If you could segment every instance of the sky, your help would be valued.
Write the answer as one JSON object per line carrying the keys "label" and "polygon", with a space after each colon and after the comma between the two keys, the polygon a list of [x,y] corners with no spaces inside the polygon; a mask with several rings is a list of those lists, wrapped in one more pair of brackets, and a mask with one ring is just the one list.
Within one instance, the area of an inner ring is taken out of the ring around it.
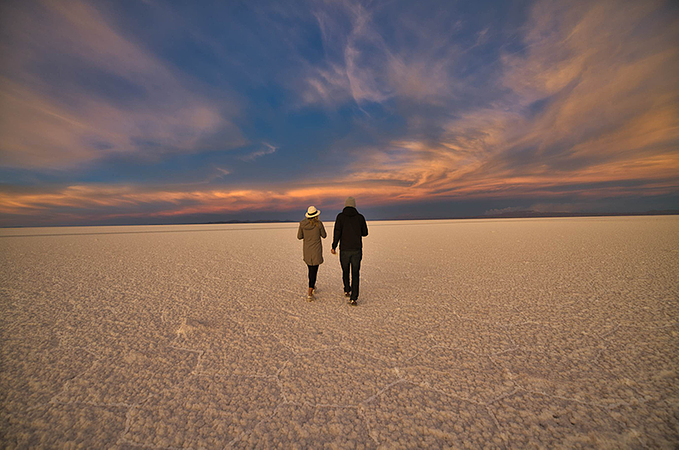
{"label": "sky", "polygon": [[24,1],[6,0],[0,6],[0,226],[190,223],[229,220],[300,220],[310,204],[322,210],[322,220],[333,220],[350,194],[369,220],[479,216],[529,210],[540,212],[625,213],[679,208],[679,3],[668,1],[410,1],[301,0],[297,1]]}

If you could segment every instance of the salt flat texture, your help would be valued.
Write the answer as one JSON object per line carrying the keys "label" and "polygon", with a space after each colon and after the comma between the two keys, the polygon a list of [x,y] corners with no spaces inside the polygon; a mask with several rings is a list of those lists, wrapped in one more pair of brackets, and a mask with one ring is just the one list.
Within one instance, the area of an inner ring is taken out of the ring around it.
{"label": "salt flat texture", "polygon": [[319,270],[317,302],[306,302],[306,268],[294,224],[163,226],[0,230],[1,394],[0,437],[4,448],[665,448],[676,448],[679,442],[679,217],[626,217],[369,223],[370,236],[365,239],[360,306],[348,307],[343,296],[338,258],[330,254],[330,238],[325,241],[325,263]]}

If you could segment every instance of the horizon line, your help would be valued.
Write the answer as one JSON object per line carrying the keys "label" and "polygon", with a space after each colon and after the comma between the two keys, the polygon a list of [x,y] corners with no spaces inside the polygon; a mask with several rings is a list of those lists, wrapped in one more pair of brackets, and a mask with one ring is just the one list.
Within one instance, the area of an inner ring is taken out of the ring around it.
{"label": "horizon line", "polygon": [[[530,210],[509,212],[500,214],[462,216],[434,217],[428,216],[367,219],[368,222],[391,221],[420,221],[443,220],[467,220],[490,219],[552,218],[585,217],[619,217],[642,216],[658,216],[679,215],[679,210],[670,209],[668,210],[651,210],[643,212],[547,212],[543,213]],[[132,223],[110,224],[101,223],[83,224],[33,225],[0,226],[0,229],[45,228],[91,227],[100,227],[109,226],[113,227],[134,226],[165,226],[188,225],[247,224],[286,223],[297,223],[301,220],[286,219],[242,220],[235,219],[231,220],[158,223]]]}

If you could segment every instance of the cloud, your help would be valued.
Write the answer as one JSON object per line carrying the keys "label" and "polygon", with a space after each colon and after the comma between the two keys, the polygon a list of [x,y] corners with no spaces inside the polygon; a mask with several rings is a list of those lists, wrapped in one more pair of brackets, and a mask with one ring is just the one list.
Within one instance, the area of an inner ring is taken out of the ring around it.
{"label": "cloud", "polygon": [[665,193],[677,192],[679,167],[679,89],[674,74],[679,72],[679,49],[675,46],[679,36],[676,20],[662,18],[662,2],[633,3],[627,2],[567,3],[537,2],[525,27],[524,51],[501,55],[501,75],[489,89],[503,93],[486,106],[461,111],[453,117],[427,119],[439,124],[438,135],[418,136],[406,141],[386,141],[357,152],[352,176],[355,180],[406,185],[432,196],[456,198],[474,193],[490,195],[557,195],[558,191],[582,196]]}
{"label": "cloud", "polygon": [[410,99],[422,102],[440,103],[440,96],[449,96],[457,86],[450,73],[455,61],[456,46],[448,40],[427,34],[420,28],[413,47],[398,47],[384,37],[372,17],[381,14],[384,5],[378,4],[371,8],[359,2],[344,1],[332,3],[331,9],[324,3],[325,9],[317,9],[314,14],[321,32],[326,59],[317,64],[308,64],[305,68],[304,85],[298,89],[304,105],[320,104],[337,107],[352,101],[360,106],[367,103],[383,103],[396,98]]}
{"label": "cloud", "polygon": [[86,3],[77,1],[58,3],[45,1],[28,4],[16,3],[3,7],[3,28],[7,37],[2,42],[3,68],[0,73],[0,134],[4,135],[0,148],[0,164],[7,167],[34,168],[67,168],[114,154],[124,154],[144,158],[155,158],[165,153],[198,151],[202,149],[225,148],[243,145],[245,141],[239,129],[233,124],[234,106],[232,100],[218,101],[195,83],[191,84],[174,68],[166,64],[114,27],[105,13]]}
{"label": "cloud", "polygon": [[[415,187],[408,183],[396,183],[386,175],[383,180],[362,180],[340,177],[313,183],[307,181],[294,184],[283,184],[264,187],[173,185],[160,186],[90,184],[59,187],[51,186],[0,191],[0,226],[14,226],[28,223],[43,225],[86,223],[106,223],[115,219],[140,219],[151,222],[165,218],[180,220],[190,216],[221,215],[263,212],[274,218],[276,213],[305,210],[309,204],[323,205],[327,208],[340,210],[346,197],[350,195],[358,198],[361,208],[370,208],[453,199],[466,201],[490,199],[512,201],[523,199],[529,201],[537,197],[552,200],[533,204],[525,209],[543,212],[584,211],[593,210],[592,204],[600,205],[603,199],[650,197],[676,193],[677,184],[651,183],[622,187],[614,185],[607,186],[585,185],[575,182],[570,185],[550,185],[549,180],[527,180],[505,183],[500,180],[489,180],[483,183],[467,182],[457,184],[455,188],[438,192],[425,183]],[[510,208],[497,208],[495,212],[514,211]]]}
{"label": "cloud", "polygon": [[489,27],[486,27],[477,33],[477,36],[475,45],[481,45],[485,43],[488,39],[488,37]]}
{"label": "cloud", "polygon": [[[535,2],[521,27],[508,42],[500,42],[503,31],[486,23],[468,32],[468,42],[458,42],[459,33],[471,26],[460,18],[442,17],[438,9],[418,19],[406,14],[385,15],[386,6],[341,1],[312,3],[313,21],[322,36],[323,55],[313,59],[294,53],[295,68],[287,68],[281,78],[299,99],[294,108],[336,108],[357,105],[375,116],[351,117],[337,129],[331,124],[318,135],[338,137],[319,146],[332,149],[317,158],[332,163],[332,175],[289,180],[276,185],[264,179],[241,182],[233,175],[226,186],[160,186],[66,183],[62,186],[0,191],[0,213],[17,216],[106,217],[179,217],[192,214],[306,209],[309,204],[341,206],[342,199],[353,194],[366,206],[426,201],[497,199],[499,212],[523,203],[538,211],[554,211],[602,203],[602,199],[647,198],[679,194],[679,89],[675,74],[679,72],[679,27],[667,1]],[[153,155],[234,146],[245,141],[233,123],[238,112],[228,99],[218,100],[206,90],[192,88],[185,78],[111,26],[104,13],[78,3],[44,4],[38,9],[55,23],[23,10],[11,13],[17,24],[6,27],[17,46],[6,44],[7,68],[0,72],[1,164],[10,167],[67,167],[114,154]],[[107,98],[105,89],[88,90],[68,77],[56,92],[36,68],[24,79],[17,75],[56,48],[75,66],[99,70],[116,96]],[[240,160],[250,161],[278,151],[275,145],[263,142]],[[221,160],[208,170],[222,180],[229,170],[220,168]],[[45,30],[28,37],[19,28]],[[292,148],[285,132],[280,145]],[[299,20],[295,11],[286,20]]]}
{"label": "cloud", "polygon": [[247,161],[252,161],[266,155],[272,154],[276,152],[279,148],[262,141],[260,150],[257,150],[246,155],[241,158],[242,160]]}
{"label": "cloud", "polygon": [[334,106],[338,103],[343,103],[351,99],[349,78],[343,68],[335,64],[328,64],[327,68],[315,67],[307,69],[313,74],[307,76],[305,82],[305,86],[301,88],[300,97],[304,105],[320,103],[329,106]]}
{"label": "cloud", "polygon": [[142,218],[148,220],[204,214],[226,214],[240,212],[305,210],[309,204],[332,204],[339,208],[348,194],[358,196],[362,206],[375,204],[388,195],[390,190],[343,184],[332,184],[321,186],[307,186],[301,185],[268,189],[230,188],[214,188],[202,187],[198,189],[175,185],[162,186],[116,185],[95,184],[21,189],[0,191],[0,226],[10,226],[28,219],[43,225],[70,223],[100,223],[119,218]]}

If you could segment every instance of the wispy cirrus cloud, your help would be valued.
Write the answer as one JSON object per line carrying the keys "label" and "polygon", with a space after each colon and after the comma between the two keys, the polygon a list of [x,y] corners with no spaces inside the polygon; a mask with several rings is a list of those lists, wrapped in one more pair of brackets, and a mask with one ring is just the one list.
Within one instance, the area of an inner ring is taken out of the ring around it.
{"label": "wispy cirrus cloud", "polygon": [[414,46],[397,46],[385,39],[374,22],[373,15],[381,12],[386,4],[364,5],[360,2],[340,1],[327,4],[313,12],[322,35],[325,57],[322,63],[307,66],[303,86],[300,90],[302,99],[306,105],[320,104],[336,107],[350,100],[360,105],[366,102],[382,103],[397,97],[429,102],[439,102],[441,96],[449,96],[456,84],[450,74],[458,48],[450,39],[430,36],[420,28]]}
{"label": "wispy cirrus cloud", "polygon": [[245,140],[232,119],[236,113],[232,100],[216,101],[197,85],[193,85],[175,68],[163,62],[115,27],[105,13],[88,3],[77,1],[59,3],[44,1],[28,5],[17,2],[4,4],[2,24],[6,38],[2,41],[3,68],[0,72],[0,133],[4,137],[0,147],[0,164],[7,167],[32,168],[66,168],[113,154],[125,154],[145,158],[155,158],[166,153],[194,151],[207,148],[227,148],[244,144]]}
{"label": "wispy cirrus cloud", "polygon": [[239,158],[245,161],[252,161],[266,155],[274,154],[279,148],[266,142],[262,142],[259,149]]}
{"label": "wispy cirrus cloud", "polygon": [[223,168],[217,167],[214,168],[223,175],[220,176],[224,176],[229,175],[233,172],[231,170]]}
{"label": "wispy cirrus cloud", "polygon": [[241,212],[305,210],[308,204],[322,202],[327,205],[331,202],[339,204],[347,195],[358,195],[362,206],[374,204],[392,193],[388,187],[378,188],[339,183],[326,185],[318,186],[299,185],[253,189],[245,187],[225,188],[202,187],[198,189],[175,185],[159,186],[121,185],[73,185],[60,187],[34,188],[0,192],[0,226],[10,226],[28,218],[41,225],[59,224],[65,221],[72,223],[106,223],[114,219],[141,218],[151,221],[166,218],[213,214],[228,214]]}
{"label": "wispy cirrus cloud", "polygon": [[439,134],[405,141],[388,141],[357,152],[351,176],[353,180],[388,182],[429,191],[430,195],[456,197],[475,186],[493,196],[506,189],[516,195],[524,192],[538,194],[555,190],[560,186],[571,196],[575,191],[566,187],[578,184],[589,185],[578,194],[586,197],[591,190],[607,196],[617,188],[629,194],[629,183],[635,183],[637,192],[651,194],[676,192],[679,187],[679,101],[679,87],[673,74],[679,72],[679,54],[676,20],[662,18],[663,2],[610,2],[557,4],[550,2],[537,2],[525,27],[524,51],[501,55],[499,75],[492,90],[504,91],[487,106],[459,111],[454,117],[431,117],[438,125]]}
{"label": "wispy cirrus cloud", "polygon": [[[351,195],[357,198],[361,209],[419,202],[430,202],[439,199],[483,200],[489,197],[511,201],[527,200],[530,206],[519,209],[547,212],[575,211],[574,204],[579,212],[593,209],[591,201],[600,202],[603,197],[608,199],[664,195],[676,191],[677,185],[650,181],[641,185],[632,184],[624,187],[615,184],[607,187],[582,185],[583,180],[575,180],[571,185],[551,184],[549,179],[516,179],[509,183],[494,179],[477,182],[458,183],[455,188],[438,191],[427,183],[414,187],[407,183],[395,183],[393,179],[368,181],[357,179],[336,178],[314,183],[306,182],[255,188],[243,186],[223,187],[169,185],[162,186],[89,184],[20,189],[0,192],[0,226],[16,226],[30,220],[36,225],[111,223],[133,219],[139,219],[146,223],[168,220],[184,220],[188,217],[225,216],[238,213],[265,213],[267,218],[279,213],[303,212],[309,204],[315,204],[340,211],[345,197]],[[551,201],[539,203],[530,201],[537,197]]]}
{"label": "wispy cirrus cloud", "polygon": [[[498,200],[479,211],[517,208],[550,211],[603,208],[607,200],[679,196],[679,90],[675,74],[679,72],[679,29],[676,11],[668,1],[535,2],[514,18],[484,13],[479,21],[446,2],[418,6],[417,2],[367,2],[342,0],[310,3],[298,10],[261,6],[258,15],[236,17],[253,29],[248,48],[234,62],[247,81],[241,90],[253,100],[243,119],[232,100],[190,79],[169,61],[161,59],[115,26],[105,11],[79,2],[65,4],[39,3],[36,9],[8,8],[14,20],[2,45],[8,64],[0,70],[1,122],[0,165],[7,167],[71,167],[118,153],[165,160],[171,155],[243,145],[229,157],[181,159],[202,182],[164,184],[139,179],[87,183],[76,180],[30,187],[0,186],[0,213],[17,221],[24,216],[57,223],[129,217],[178,218],[191,215],[259,211],[305,210],[308,204],[341,206],[343,197],[354,195],[364,207],[441,201]],[[233,54],[227,37],[205,31],[207,47],[223,60]],[[253,137],[247,147],[239,126]],[[274,60],[276,76],[266,79]]]}

